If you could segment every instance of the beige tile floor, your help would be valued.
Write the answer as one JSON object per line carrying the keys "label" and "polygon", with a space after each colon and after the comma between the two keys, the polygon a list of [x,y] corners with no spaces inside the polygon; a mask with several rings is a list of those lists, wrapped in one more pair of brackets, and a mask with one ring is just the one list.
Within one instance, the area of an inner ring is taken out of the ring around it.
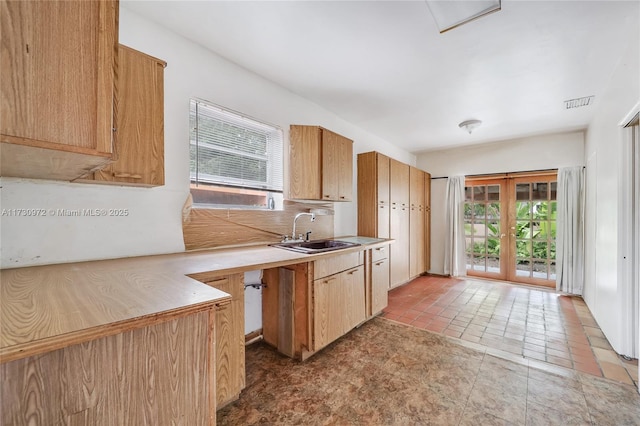
{"label": "beige tile floor", "polygon": [[508,359],[536,364],[544,368],[561,367],[632,385],[638,383],[638,360],[626,360],[614,351],[581,298],[562,295],[548,289],[477,279],[461,279],[433,276],[418,277],[408,284],[393,290],[389,294],[389,304],[382,314],[384,318],[410,325],[454,338],[470,346]]}
{"label": "beige tile floor", "polygon": [[238,400],[217,412],[218,425],[360,425],[366,426],[449,425],[506,425],[549,426],[560,425],[625,426],[640,425],[640,396],[633,386],[537,360],[520,356],[382,318],[374,318],[326,347],[304,362],[287,358],[262,342],[248,346],[246,354],[247,386]]}

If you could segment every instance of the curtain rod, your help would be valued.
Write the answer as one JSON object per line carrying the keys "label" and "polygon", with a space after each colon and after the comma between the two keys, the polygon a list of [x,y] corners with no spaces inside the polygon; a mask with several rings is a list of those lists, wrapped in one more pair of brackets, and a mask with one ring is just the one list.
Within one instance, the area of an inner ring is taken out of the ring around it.
{"label": "curtain rod", "polygon": [[[466,178],[470,178],[489,177],[489,176],[494,177],[506,176],[512,174],[536,173],[538,173],[558,171],[558,169],[540,169],[536,170],[531,170],[507,172],[501,172],[481,174],[469,175],[465,175]],[[432,177],[431,180],[442,179],[448,179],[448,176],[441,176],[437,177]],[[583,165],[583,170],[585,167]]]}

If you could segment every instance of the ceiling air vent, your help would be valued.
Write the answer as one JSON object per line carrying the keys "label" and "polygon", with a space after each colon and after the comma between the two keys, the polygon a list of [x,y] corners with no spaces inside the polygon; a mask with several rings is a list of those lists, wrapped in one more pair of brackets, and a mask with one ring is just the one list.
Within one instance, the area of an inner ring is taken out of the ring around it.
{"label": "ceiling air vent", "polygon": [[594,95],[590,96],[573,99],[567,100],[564,101],[565,107],[566,109],[570,109],[588,106],[592,104],[593,103]]}

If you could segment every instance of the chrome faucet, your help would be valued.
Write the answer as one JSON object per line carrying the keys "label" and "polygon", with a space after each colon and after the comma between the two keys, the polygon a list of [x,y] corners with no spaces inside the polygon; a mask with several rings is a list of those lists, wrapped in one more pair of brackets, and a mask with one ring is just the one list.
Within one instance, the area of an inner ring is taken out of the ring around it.
{"label": "chrome faucet", "polygon": [[[303,240],[302,233],[300,236],[296,236],[296,222],[299,217],[304,216],[310,216],[310,221],[313,222],[315,221],[315,214],[313,213],[307,213],[304,212],[296,214],[296,215],[293,222],[293,226],[291,238],[294,241]],[[309,230],[306,234],[307,241],[308,240],[310,232]]]}

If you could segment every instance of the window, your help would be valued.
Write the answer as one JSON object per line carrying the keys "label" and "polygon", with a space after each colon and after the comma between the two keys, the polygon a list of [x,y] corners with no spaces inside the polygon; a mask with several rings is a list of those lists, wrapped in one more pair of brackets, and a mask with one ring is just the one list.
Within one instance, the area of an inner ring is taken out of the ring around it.
{"label": "window", "polygon": [[283,201],[283,134],[281,129],[209,103],[192,99],[190,103],[190,169],[191,191],[195,205],[202,207],[281,209]]}

